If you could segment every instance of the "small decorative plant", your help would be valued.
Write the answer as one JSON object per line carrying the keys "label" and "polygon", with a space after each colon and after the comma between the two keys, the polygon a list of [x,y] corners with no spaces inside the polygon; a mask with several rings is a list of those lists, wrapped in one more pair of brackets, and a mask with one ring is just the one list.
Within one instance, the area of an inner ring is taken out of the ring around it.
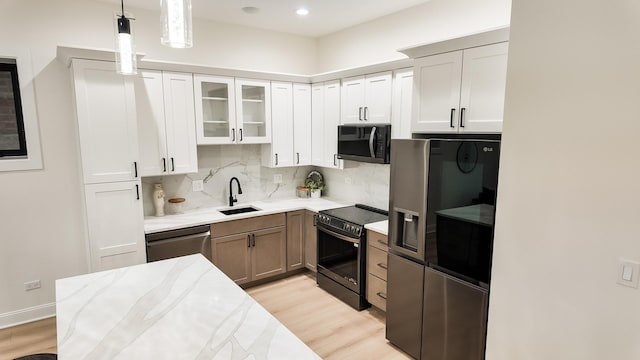
{"label": "small decorative plant", "polygon": [[317,190],[321,190],[325,189],[325,184],[321,179],[307,178],[305,181],[305,186],[311,190],[312,191]]}

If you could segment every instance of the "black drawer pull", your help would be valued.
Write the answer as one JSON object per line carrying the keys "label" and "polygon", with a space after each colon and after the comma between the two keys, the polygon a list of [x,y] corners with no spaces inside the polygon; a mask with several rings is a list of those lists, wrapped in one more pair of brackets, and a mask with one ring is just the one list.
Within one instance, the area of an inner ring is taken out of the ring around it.
{"label": "black drawer pull", "polygon": [[377,266],[383,269],[387,270],[388,268],[386,264],[382,263],[378,263]]}
{"label": "black drawer pull", "polygon": [[382,239],[378,239],[377,242],[383,245],[388,246],[388,242],[383,241]]}
{"label": "black drawer pull", "polygon": [[378,292],[375,294],[385,300],[387,299],[387,297],[386,293]]}

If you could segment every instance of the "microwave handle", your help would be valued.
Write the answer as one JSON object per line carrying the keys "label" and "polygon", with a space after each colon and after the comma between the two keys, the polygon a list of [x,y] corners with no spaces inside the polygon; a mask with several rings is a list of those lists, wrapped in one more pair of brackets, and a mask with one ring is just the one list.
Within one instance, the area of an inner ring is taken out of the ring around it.
{"label": "microwave handle", "polygon": [[375,139],[376,128],[374,125],[371,130],[370,136],[369,139],[369,146],[370,154],[372,158],[375,158],[374,139]]}

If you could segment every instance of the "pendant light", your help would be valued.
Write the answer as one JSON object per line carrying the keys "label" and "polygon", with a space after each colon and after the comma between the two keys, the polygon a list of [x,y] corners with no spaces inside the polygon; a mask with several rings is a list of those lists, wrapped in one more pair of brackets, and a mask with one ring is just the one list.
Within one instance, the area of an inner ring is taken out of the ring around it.
{"label": "pendant light", "polygon": [[134,45],[131,33],[131,25],[130,20],[134,20],[125,16],[123,0],[121,0],[122,11],[121,15],[116,17],[116,72],[125,75],[135,75],[137,72],[137,63]]}
{"label": "pendant light", "polygon": [[161,44],[174,48],[190,48],[193,46],[192,37],[192,15],[191,0],[161,0],[161,17],[162,29]]}

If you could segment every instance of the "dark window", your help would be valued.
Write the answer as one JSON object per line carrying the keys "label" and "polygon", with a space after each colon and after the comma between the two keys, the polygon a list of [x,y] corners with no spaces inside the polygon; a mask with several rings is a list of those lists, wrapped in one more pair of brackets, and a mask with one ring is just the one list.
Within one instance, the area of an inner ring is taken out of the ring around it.
{"label": "dark window", "polygon": [[8,59],[0,59],[0,157],[13,156],[26,156],[27,152],[23,117],[17,68],[15,61]]}

